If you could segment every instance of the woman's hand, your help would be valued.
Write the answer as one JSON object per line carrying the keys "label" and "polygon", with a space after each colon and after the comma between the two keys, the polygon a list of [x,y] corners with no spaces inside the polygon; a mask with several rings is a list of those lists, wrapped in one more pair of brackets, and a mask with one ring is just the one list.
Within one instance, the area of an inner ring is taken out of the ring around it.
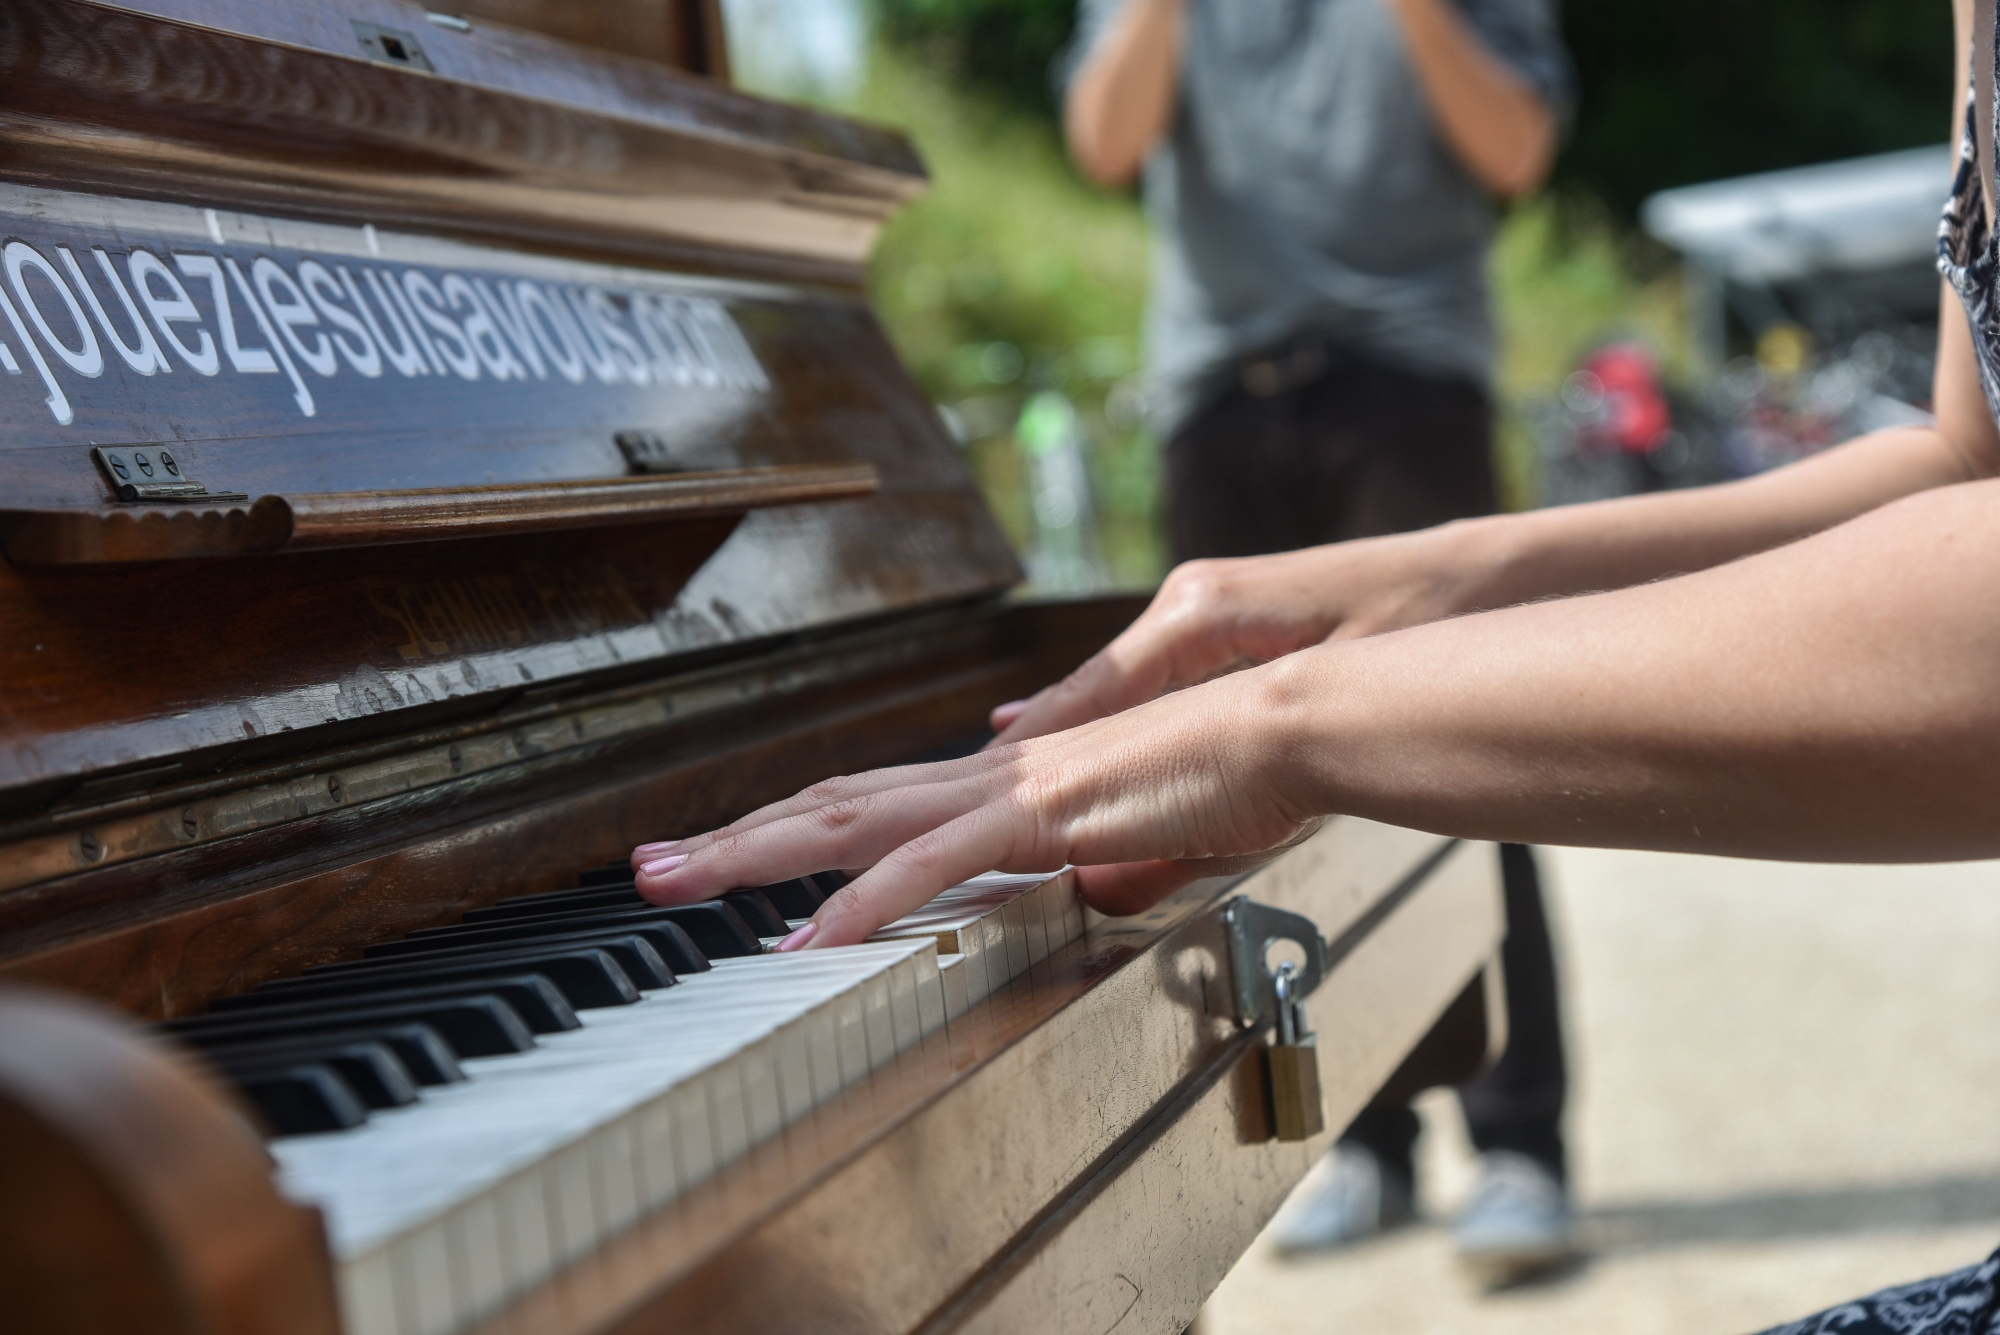
{"label": "woman's hand", "polygon": [[1266,671],[1239,674],[1059,734],[994,749],[967,759],[831,779],[711,834],[637,850],[638,890],[651,902],[673,905],[835,867],[869,869],[833,896],[784,947],[851,945],[978,873],[1051,871],[1075,863],[1084,899],[1103,912],[1133,913],[1195,879],[1253,865],[1313,832],[1320,820],[1300,795],[1306,767],[1298,762],[1298,692]]}
{"label": "woman's hand", "polygon": [[1187,562],[1173,569],[1145,613],[1105,648],[1064,679],[1027,700],[999,706],[990,717],[999,745],[1048,734],[1128,709],[1172,689],[1201,683],[1237,668],[1268,661],[1324,641],[1353,638],[1427,622],[1468,609],[1478,562],[1460,552],[1465,526],[1449,525],[1413,534],[1355,541],[1269,556]]}

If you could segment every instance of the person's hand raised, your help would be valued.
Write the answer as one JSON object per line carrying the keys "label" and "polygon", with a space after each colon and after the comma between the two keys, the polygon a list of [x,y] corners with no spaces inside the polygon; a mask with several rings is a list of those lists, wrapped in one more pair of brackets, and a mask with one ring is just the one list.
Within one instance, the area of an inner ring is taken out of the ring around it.
{"label": "person's hand raised", "polygon": [[1451,530],[1435,529],[1413,534],[1357,541],[1268,556],[1187,562],[1173,569],[1144,613],[1106,647],[1064,679],[1027,700],[1001,705],[990,715],[998,746],[1052,733],[1128,709],[1172,689],[1189,686],[1332,639],[1354,638],[1426,622],[1464,610],[1467,584],[1451,549]]}
{"label": "person's hand raised", "polygon": [[1303,793],[1310,784],[1297,739],[1304,702],[1299,684],[1275,667],[1231,676],[1066,732],[986,751],[970,758],[831,779],[710,834],[635,850],[638,888],[654,904],[683,903],[832,868],[868,868],[833,896],[785,947],[851,945],[978,873],[1051,871],[1075,863],[1084,899],[1105,913],[1133,913],[1195,879],[1253,865],[1310,834],[1320,822]]}

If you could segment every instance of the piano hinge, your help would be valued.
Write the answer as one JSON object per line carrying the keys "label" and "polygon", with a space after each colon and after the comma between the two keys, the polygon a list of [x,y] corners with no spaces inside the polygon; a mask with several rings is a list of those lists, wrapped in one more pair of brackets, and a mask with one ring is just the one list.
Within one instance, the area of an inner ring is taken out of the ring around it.
{"label": "piano hinge", "polygon": [[615,433],[614,441],[633,473],[642,474],[676,473],[690,471],[690,464],[675,457],[672,447],[661,433],[648,430],[623,430]]}
{"label": "piano hinge", "polygon": [[211,492],[200,482],[184,475],[179,461],[168,448],[155,445],[134,446],[93,446],[92,455],[118,500],[125,502],[244,501],[248,496],[238,492]]}
{"label": "piano hinge", "polygon": [[1318,987],[1329,969],[1329,950],[1311,919],[1239,896],[1227,905],[1222,916],[1228,935],[1234,999],[1238,1022],[1248,1029],[1278,1019],[1281,1010],[1276,971],[1266,962],[1269,948],[1280,941],[1292,941],[1304,950],[1304,959],[1288,977],[1286,991],[1290,1001],[1296,1003]]}

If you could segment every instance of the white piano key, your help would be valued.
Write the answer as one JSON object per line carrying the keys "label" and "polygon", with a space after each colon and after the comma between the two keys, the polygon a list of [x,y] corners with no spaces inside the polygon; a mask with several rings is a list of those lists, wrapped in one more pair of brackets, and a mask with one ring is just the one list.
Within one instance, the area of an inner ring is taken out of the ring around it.
{"label": "white piano key", "polygon": [[1003,913],[995,911],[982,914],[971,928],[983,937],[982,949],[986,966],[985,988],[978,1000],[983,1000],[1004,986],[1014,975],[1013,965],[1008,952]]}
{"label": "white piano key", "polygon": [[1027,898],[1040,910],[1048,953],[1053,954],[1061,950],[1069,941],[1066,918],[1061,907],[1059,886],[1061,881],[1059,877],[1029,892]]}
{"label": "white piano key", "polygon": [[990,989],[986,956],[986,931],[977,914],[961,913],[949,921],[950,933],[949,944],[956,947],[955,951],[944,951],[958,954],[962,957],[963,981],[974,999],[983,997]]}
{"label": "white piano key", "polygon": [[864,1077],[869,1072],[864,1003],[857,989],[836,999],[834,1006],[839,1061],[844,1085],[851,1084]]}
{"label": "white piano key", "polygon": [[1045,916],[1038,888],[1022,894],[1016,901],[1024,924],[1024,937],[1030,965],[1037,965],[1044,961],[1050,952]]}
{"label": "white piano key", "polygon": [[1015,896],[1002,907],[1000,917],[1004,925],[1009,953],[1010,980],[1026,973],[1038,961],[1031,955],[1026,922],[1027,917],[1019,896]]}
{"label": "white piano key", "polygon": [[938,956],[940,984],[943,996],[946,1028],[965,1015],[968,1008],[967,985],[969,970],[967,957],[960,954]]}
{"label": "white piano key", "polygon": [[740,1068],[731,1065],[702,1083],[708,1094],[711,1130],[714,1140],[718,1167],[733,1162],[747,1151],[748,1143],[747,1109],[743,1092]]}
{"label": "white piano key", "polygon": [[598,1223],[601,1237],[614,1236],[637,1219],[641,1210],[643,1185],[633,1143],[637,1114],[627,1114],[591,1136],[595,1192],[600,1211]]}
{"label": "white piano key", "polygon": [[625,1007],[588,1010],[580,1030],[545,1035],[530,1052],[467,1061],[468,1082],[428,1089],[413,1107],[379,1112],[365,1126],[337,1135],[286,1138],[272,1144],[285,1191],[325,1210],[353,1335],[427,1335],[460,1329],[627,1227],[645,1210],[671,1201],[945,1023],[950,1002],[932,938],[918,938],[788,956],[730,960]]}
{"label": "white piano key", "polygon": [[447,1335],[457,1327],[459,1314],[452,1287],[449,1255],[442,1221],[433,1221],[407,1234],[396,1249],[394,1270],[400,1330],[406,1335]]}
{"label": "white piano key", "polygon": [[803,1016],[780,1027],[773,1040],[781,1119],[787,1125],[809,1114],[816,1105],[807,1050],[809,1028]]}
{"label": "white piano key", "polygon": [[784,1126],[783,1110],[778,1086],[775,1036],[768,1036],[746,1046],[735,1059],[744,1096],[747,1129],[746,1146],[757,1144],[775,1135]]}
{"label": "white piano key", "polygon": [[966,927],[961,930],[961,938],[969,932],[978,939],[984,961],[989,993],[1004,985],[1011,976],[1011,967],[1006,951],[1005,929],[1002,913],[1005,902],[1004,896],[984,896],[964,901],[969,917]]}
{"label": "white piano key", "polygon": [[341,1266],[336,1274],[344,1335],[401,1335],[401,1324],[398,1318],[391,1256],[388,1247],[380,1247]]}
{"label": "white piano key", "polygon": [[934,952],[921,952],[912,957],[920,1034],[927,1038],[943,1029],[946,1017],[945,1002],[939,967],[939,956]]}
{"label": "white piano key", "polygon": [[922,1035],[915,996],[916,980],[914,967],[906,960],[893,965],[885,975],[895,1051],[899,1054],[921,1045]]}
{"label": "white piano key", "polygon": [[832,1008],[823,1006],[814,1009],[807,1017],[807,1055],[812,1082],[814,1106],[818,1106],[833,1098],[844,1086],[840,1073],[837,1023]]}
{"label": "white piano key", "polygon": [[547,1180],[550,1187],[549,1216],[553,1225],[552,1240],[558,1261],[568,1261],[589,1253],[601,1238],[593,1187],[588,1142],[578,1142],[560,1148],[551,1156]]}
{"label": "white piano key", "polygon": [[450,1236],[455,1239],[455,1250],[462,1259],[463,1284],[460,1296],[468,1315],[475,1319],[496,1309],[510,1289],[497,1201],[493,1194],[481,1194],[453,1213],[449,1222]]}
{"label": "white piano key", "polygon": [[984,932],[967,931],[959,934],[958,940],[961,945],[960,979],[965,1007],[976,1005],[991,991],[984,962]]}
{"label": "white piano key", "polygon": [[684,1193],[708,1179],[717,1169],[717,1156],[705,1090],[691,1082],[670,1092],[667,1102],[677,1134],[675,1144],[680,1190]]}
{"label": "white piano key", "polygon": [[870,1071],[885,1064],[897,1054],[893,1021],[891,1016],[889,987],[886,977],[876,975],[865,979],[861,985]]}
{"label": "white piano key", "polygon": [[1062,908],[1066,922],[1066,939],[1073,942],[1083,939],[1086,933],[1086,923],[1084,906],[1075,886],[1074,877],[1065,877],[1058,884],[1054,892]]}
{"label": "white piano key", "polygon": [[509,1179],[495,1195],[497,1215],[501,1221],[510,1287],[524,1287],[554,1270],[554,1256],[550,1245],[541,1165],[537,1164]]}
{"label": "white piano key", "polygon": [[634,1140],[640,1173],[642,1206],[649,1209],[671,1200],[681,1189],[671,1101],[661,1098],[641,1108],[635,1119]]}

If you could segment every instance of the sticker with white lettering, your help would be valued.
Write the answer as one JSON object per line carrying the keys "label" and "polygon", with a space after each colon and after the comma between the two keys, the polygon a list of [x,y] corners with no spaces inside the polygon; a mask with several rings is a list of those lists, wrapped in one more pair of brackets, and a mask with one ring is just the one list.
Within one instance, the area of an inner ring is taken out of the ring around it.
{"label": "sticker with white lettering", "polygon": [[629,421],[632,403],[652,404],[765,394],[772,383],[731,307],[760,300],[758,289],[388,233],[133,201],[0,186],[0,421],[0,448],[113,432],[105,438],[162,438],[195,423],[193,435],[286,433],[300,423],[360,426],[435,409],[524,425],[577,420],[580,399],[594,402],[586,417]]}

